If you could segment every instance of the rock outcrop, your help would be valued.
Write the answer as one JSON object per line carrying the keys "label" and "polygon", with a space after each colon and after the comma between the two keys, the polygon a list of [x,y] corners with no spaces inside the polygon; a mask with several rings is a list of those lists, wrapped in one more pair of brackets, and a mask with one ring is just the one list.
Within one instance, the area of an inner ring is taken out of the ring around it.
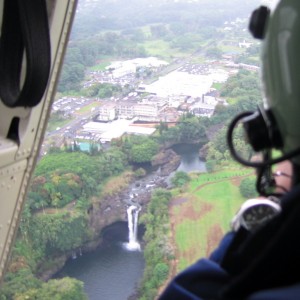
{"label": "rock outcrop", "polygon": [[181,160],[180,156],[175,153],[172,149],[164,149],[158,153],[152,160],[151,164],[156,167],[157,166],[161,167],[160,171],[160,175],[163,176],[167,176],[172,172],[176,170],[180,164]]}
{"label": "rock outcrop", "polygon": [[209,147],[208,144],[205,144],[204,146],[199,149],[199,158],[202,160],[206,161],[207,155],[208,155],[208,151]]}

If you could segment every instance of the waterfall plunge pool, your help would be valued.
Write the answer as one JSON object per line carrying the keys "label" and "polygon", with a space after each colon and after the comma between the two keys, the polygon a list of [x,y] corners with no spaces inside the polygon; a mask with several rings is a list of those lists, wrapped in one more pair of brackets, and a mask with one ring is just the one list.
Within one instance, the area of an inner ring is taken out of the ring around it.
{"label": "waterfall plunge pool", "polygon": [[[84,288],[89,300],[125,300],[135,292],[135,289],[143,275],[144,267],[144,260],[142,251],[131,251],[126,249],[125,244],[129,243],[128,236],[128,228],[129,226],[127,222],[117,222],[107,227],[103,232],[103,243],[96,251],[82,255],[68,261],[62,270],[58,273],[56,277],[62,277],[69,276],[80,280],[84,282]],[[143,233],[143,228],[139,225],[139,241]]]}
{"label": "waterfall plunge pool", "polygon": [[177,154],[181,156],[181,163],[176,171],[183,171],[188,173],[191,172],[198,172],[202,173],[207,171],[205,162],[200,159],[199,156],[199,150],[201,145],[199,144],[177,144],[172,147],[172,148]]}

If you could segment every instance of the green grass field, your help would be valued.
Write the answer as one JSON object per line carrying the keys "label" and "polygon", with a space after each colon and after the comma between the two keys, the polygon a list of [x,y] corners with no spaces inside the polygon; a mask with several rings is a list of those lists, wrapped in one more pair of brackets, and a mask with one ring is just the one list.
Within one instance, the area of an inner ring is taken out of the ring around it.
{"label": "green grass field", "polygon": [[229,180],[233,177],[244,176],[249,175],[253,173],[253,170],[244,168],[245,169],[237,169],[223,170],[218,172],[208,173],[203,173],[193,177],[193,179],[190,183],[189,186],[189,190],[193,193],[195,189],[199,188],[199,186],[200,186],[207,183],[212,183],[216,184],[218,181],[223,180]]}
{"label": "green grass field", "polygon": [[92,71],[105,71],[105,68],[110,65],[113,61],[118,60],[115,56],[107,55],[101,55],[101,56],[98,60],[96,65],[90,67],[89,70]]}
{"label": "green grass field", "polygon": [[168,42],[167,42],[163,40],[150,40],[146,41],[141,44],[145,49],[148,56],[153,56],[161,58],[166,60],[167,61],[172,61],[173,58],[184,57],[188,56],[186,52],[182,52],[175,48],[171,48]]}
{"label": "green grass field", "polygon": [[105,62],[101,62],[96,65],[95,65],[89,69],[91,70],[89,71],[105,71],[105,68],[111,64],[111,62],[109,61],[103,61]]}
{"label": "green grass field", "polygon": [[75,113],[79,115],[85,114],[89,112],[91,112],[91,110],[97,107],[101,106],[101,103],[97,102],[94,102],[90,104],[83,107]]}
{"label": "green grass field", "polygon": [[224,84],[222,83],[215,83],[217,82],[213,83],[213,86],[212,87],[218,90],[222,90],[220,89],[222,88]]}
{"label": "green grass field", "polygon": [[197,64],[205,64],[207,62],[207,58],[203,57],[205,56],[198,55],[194,55],[196,56],[191,56],[190,61],[189,59],[190,63]]}
{"label": "green grass field", "polygon": [[72,117],[71,119],[67,119],[58,121],[54,121],[56,122],[50,120],[48,124],[47,131],[51,131],[49,132],[56,130],[56,128],[65,126],[66,125],[74,119]]}
{"label": "green grass field", "polygon": [[219,47],[222,51],[224,53],[241,53],[245,52],[245,49],[243,48],[237,47],[239,46],[234,46],[221,44],[220,46],[219,44]]}
{"label": "green grass field", "polygon": [[180,271],[200,258],[208,256],[218,244],[223,235],[230,229],[230,221],[244,200],[239,191],[239,184],[242,179],[253,173],[250,169],[236,170],[229,170],[208,174],[201,174],[197,177],[193,176],[194,178],[189,184],[186,191],[176,195],[173,200],[170,211],[173,234],[176,250],[176,257],[178,260],[177,267],[177,271]]}
{"label": "green grass field", "polygon": [[232,105],[237,103],[238,102],[238,98],[227,98],[226,100],[228,104]]}

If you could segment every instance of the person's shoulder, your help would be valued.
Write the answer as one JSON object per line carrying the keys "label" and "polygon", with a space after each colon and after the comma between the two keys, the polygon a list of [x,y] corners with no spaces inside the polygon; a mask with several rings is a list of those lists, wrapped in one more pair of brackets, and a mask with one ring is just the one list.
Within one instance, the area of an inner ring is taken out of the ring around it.
{"label": "person's shoulder", "polygon": [[295,300],[299,299],[300,291],[300,283],[297,284],[285,287],[278,288],[260,291],[253,294],[248,297],[247,300]]}
{"label": "person's shoulder", "polygon": [[222,288],[228,281],[229,277],[226,271],[216,262],[209,259],[204,258],[199,260],[192,265],[181,272],[170,282],[168,286],[165,290],[161,296],[160,294],[159,300],[168,300],[172,299],[189,300],[212,299],[217,298],[218,293]]}

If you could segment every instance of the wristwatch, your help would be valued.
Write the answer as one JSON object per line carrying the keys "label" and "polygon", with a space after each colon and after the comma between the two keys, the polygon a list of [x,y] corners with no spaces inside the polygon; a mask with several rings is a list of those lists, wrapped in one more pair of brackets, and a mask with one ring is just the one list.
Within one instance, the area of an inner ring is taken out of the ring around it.
{"label": "wristwatch", "polygon": [[269,199],[249,199],[242,205],[240,209],[231,222],[231,227],[233,231],[237,231],[242,225],[247,231],[252,231],[264,224],[277,215],[281,212],[281,208],[279,204]]}

